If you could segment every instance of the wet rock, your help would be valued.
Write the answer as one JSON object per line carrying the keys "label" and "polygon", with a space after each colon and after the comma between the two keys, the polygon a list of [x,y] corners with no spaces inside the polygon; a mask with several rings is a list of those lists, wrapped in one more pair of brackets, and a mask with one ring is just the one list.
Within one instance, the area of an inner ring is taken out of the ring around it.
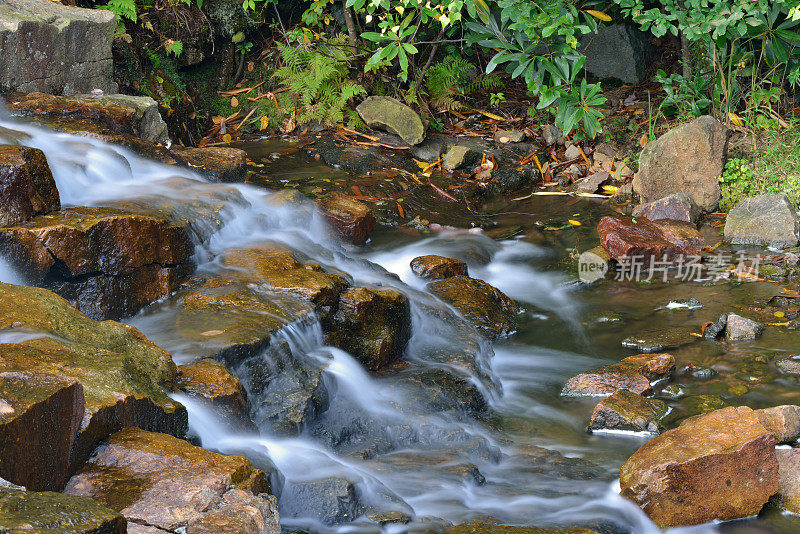
{"label": "wet rock", "polygon": [[756,410],[759,420],[764,427],[773,434],[777,443],[782,443],[791,442],[800,437],[800,406],[792,405],[783,405],[770,408]]}
{"label": "wet rock", "polygon": [[569,379],[563,388],[561,394],[567,396],[608,396],[620,390],[624,390],[641,395],[652,393],[651,382],[671,376],[675,369],[675,360],[670,354],[642,354],[625,358],[619,362],[577,375]]}
{"label": "wet rock", "polygon": [[411,154],[415,159],[431,163],[439,159],[447,150],[449,144],[452,144],[452,138],[441,134],[431,134],[426,137],[425,141],[418,145],[411,147]]}
{"label": "wet rock", "polygon": [[775,452],[775,438],[759,421],[757,413],[746,407],[730,407],[688,419],[680,426],[656,437],[646,443],[620,468],[620,482],[623,495],[640,505],[652,520],[662,528],[683,525],[692,525],[714,520],[728,520],[757,514],[772,495],[778,491],[778,463]]}
{"label": "wet rock", "polygon": [[454,276],[468,276],[468,269],[466,263],[460,260],[436,255],[427,255],[414,258],[410,264],[413,273],[421,278],[431,280],[445,279]]}
{"label": "wet rock", "polygon": [[[48,291],[37,288],[0,284],[0,330],[10,335],[22,333],[25,341],[2,343],[0,353],[0,373],[52,374],[78,380],[84,389],[85,409],[71,452],[70,466],[73,470],[85,460],[98,442],[117,430],[131,426],[183,436],[187,428],[187,414],[185,409],[166,395],[163,389],[174,390],[177,371],[169,353],[157,347],[133,327],[110,321],[98,323],[78,312],[63,299]],[[54,472],[60,468],[52,466]]]}
{"label": "wet rock", "polygon": [[729,131],[718,121],[710,116],[703,116],[669,131],[657,139],[647,144],[640,155],[639,170],[633,181],[633,188],[645,204],[672,194],[682,192],[688,195],[701,211],[712,211],[716,209],[721,195],[720,185],[718,180],[723,171],[727,149]]}
{"label": "wet rock", "polygon": [[49,534],[56,533],[85,534],[126,534],[126,519],[120,514],[99,504],[91,499],[50,492],[34,492],[0,487],[0,531],[11,533]]}
{"label": "wet rock", "polygon": [[650,329],[628,337],[622,341],[622,346],[644,353],[652,353],[668,349],[677,348],[694,342],[698,339],[691,331],[680,329],[672,329],[662,330]]}
{"label": "wet rock", "polygon": [[327,335],[329,343],[350,353],[369,370],[376,371],[383,369],[401,358],[406,345],[410,337],[411,327],[410,306],[408,298],[397,290],[391,289],[357,287],[348,289],[341,294],[338,307]]}
{"label": "wet rock", "polygon": [[463,276],[455,276],[429,283],[427,287],[431,293],[454,307],[473,323],[480,332],[490,338],[495,338],[508,335],[514,331],[518,308],[515,302],[499,290],[481,280]]}
{"label": "wet rock", "polygon": [[595,407],[591,416],[589,430],[623,430],[627,431],[659,433],[660,422],[667,413],[668,407],[665,402],[655,399],[649,399],[637,394],[621,389],[603,400]]}
{"label": "wet rock", "polygon": [[353,198],[338,192],[332,192],[316,202],[318,206],[329,222],[335,233],[354,244],[359,245],[365,244],[375,227],[376,219],[369,207]]}
{"label": "wet rock", "polygon": [[365,124],[371,128],[384,130],[399,136],[405,142],[410,145],[416,145],[422,143],[425,138],[426,128],[418,114],[412,109],[394,98],[385,96],[370,96],[359,104],[356,109]]}
{"label": "wet rock", "polygon": [[70,453],[81,421],[84,415],[84,393],[80,383],[70,378],[42,373],[0,372],[0,475],[7,480],[35,491],[47,490],[60,491],[67,481]]}
{"label": "wet rock", "polygon": [[448,171],[452,171],[457,169],[466,163],[467,157],[471,152],[469,147],[462,145],[454,145],[442,158],[442,168]]}
{"label": "wet rock", "polygon": [[725,330],[728,318],[728,314],[722,314],[717,320],[705,326],[703,333],[705,339],[710,339],[712,340],[720,337]]}
{"label": "wet rock", "polygon": [[586,70],[594,76],[602,80],[609,79],[615,80],[628,84],[638,84],[646,79],[647,70],[652,60],[652,48],[650,44],[650,36],[631,24],[610,24],[600,28],[597,33],[591,33],[584,36],[580,41],[580,49],[586,57]]}
{"label": "wet rock", "polygon": [[290,482],[285,485],[281,493],[280,514],[284,519],[293,518],[313,518],[324,524],[329,525],[351,522],[363,514],[365,510],[358,497],[355,485],[346,479],[337,477],[331,477],[322,479],[300,482]]}
{"label": "wet rock", "polygon": [[632,213],[632,217],[643,217],[650,220],[659,220],[666,219],[682,221],[690,223],[696,222],[699,213],[691,198],[681,192],[672,194],[654,201],[636,206]]}
{"label": "wet rock", "polygon": [[0,145],[0,226],[12,226],[26,221],[37,215],[60,209],[59,193],[43,152],[34,148]]}
{"label": "wet rock", "polygon": [[584,528],[546,528],[527,526],[509,526],[476,522],[470,522],[457,525],[443,531],[443,534],[597,534],[596,531]]}
{"label": "wet rock", "polygon": [[622,261],[643,261],[642,271],[646,272],[649,267],[651,257],[657,262],[663,261],[674,262],[682,257],[694,256],[699,254],[703,244],[703,237],[692,224],[680,221],[663,220],[653,221],[643,218],[607,216],[602,218],[598,225],[598,231],[602,245],[615,260]]}
{"label": "wet rock", "polygon": [[782,194],[762,194],[739,202],[728,214],[724,230],[724,238],[735,244],[760,244],[778,247],[788,247],[796,245],[800,239],[800,219],[788,198]]}
{"label": "wet rock", "polygon": [[600,187],[604,183],[610,179],[610,174],[605,171],[598,171],[578,183],[577,191],[583,193],[595,193]]}
{"label": "wet rock", "polygon": [[43,3],[33,0],[5,0],[0,8],[0,49],[14,52],[4,54],[4,60],[0,66],[0,91],[14,90],[23,92],[40,91],[69,94],[89,92],[96,88],[109,92],[116,92],[117,86],[112,80],[113,68],[111,47],[116,24],[115,15],[106,11],[68,7],[56,2]]}
{"label": "wet rock", "polygon": [[201,173],[212,180],[222,182],[243,182],[246,176],[247,155],[244,150],[231,147],[217,147],[187,148],[176,146],[172,148],[172,156],[179,162]]}
{"label": "wet rock", "polygon": [[800,449],[793,448],[791,449],[778,449],[775,451],[779,467],[779,489],[775,499],[777,505],[784,510],[794,514],[800,514]]}
{"label": "wet rock", "polygon": [[256,427],[250,419],[249,414],[246,391],[239,379],[232,375],[222,363],[208,359],[204,359],[193,363],[178,366],[179,375],[177,381],[178,388],[189,396],[199,400],[213,408],[216,412],[222,415],[234,431],[253,431]]}
{"label": "wet rock", "polygon": [[499,130],[494,133],[493,139],[494,137],[495,142],[503,144],[512,143],[519,143],[524,140],[526,135],[524,131],[520,130]]}
{"label": "wet rock", "polygon": [[[131,523],[153,526],[170,532],[186,526],[187,532],[211,514],[218,518],[229,517],[234,524],[240,523],[242,511],[261,524],[269,525],[265,532],[278,534],[279,530],[273,501],[259,495],[267,490],[264,472],[254,468],[247,458],[240,456],[228,456],[208,451],[171,436],[131,428],[127,428],[109,437],[108,444],[100,448],[83,469],[71,478],[65,490],[66,494],[88,497],[122,514]],[[223,521],[221,532],[229,531]],[[264,510],[268,510],[269,517],[264,517]]]}
{"label": "wet rock", "polygon": [[5,97],[6,105],[15,113],[39,119],[44,117],[54,119],[85,119],[107,127],[117,132],[131,135],[145,142],[166,144],[169,140],[166,124],[160,115],[157,102],[150,97],[125,95],[121,94],[66,96],[58,96],[42,93],[29,93],[25,94],[12,94]]}
{"label": "wet rock", "polygon": [[777,360],[776,363],[778,370],[785,374],[794,375],[800,376],[800,355],[793,355],[788,357]]}
{"label": "wet rock", "polygon": [[732,313],[727,315],[725,334],[727,340],[732,341],[756,339],[762,333],[763,329],[762,325],[750,319]]}
{"label": "wet rock", "polygon": [[146,305],[172,293],[192,269],[190,257],[194,249],[185,230],[161,218],[144,216],[113,208],[70,208],[47,215],[36,217],[18,226],[0,229],[0,246],[32,283],[48,287],[75,303],[76,307],[91,317],[99,319],[118,318],[132,315]]}

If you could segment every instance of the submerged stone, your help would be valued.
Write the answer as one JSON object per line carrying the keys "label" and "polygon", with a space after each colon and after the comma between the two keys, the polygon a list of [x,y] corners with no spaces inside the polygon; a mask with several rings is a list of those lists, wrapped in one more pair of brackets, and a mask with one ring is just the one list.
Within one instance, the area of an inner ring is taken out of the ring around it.
{"label": "submerged stone", "polygon": [[244,512],[265,526],[264,532],[276,534],[280,531],[274,500],[269,496],[261,496],[267,489],[264,473],[254,468],[247,458],[240,456],[228,456],[208,451],[171,436],[128,428],[109,437],[107,445],[98,450],[83,469],[71,478],[65,490],[67,494],[89,497],[108,507],[121,513],[132,523],[148,525],[169,531],[184,527],[191,529],[194,524],[203,521],[209,512],[237,523],[241,520],[240,512]]}
{"label": "submerged stone", "polygon": [[40,534],[126,534],[128,524],[122,515],[88,498],[74,496],[51,492],[34,492],[0,487],[0,532]]}
{"label": "submerged stone", "polygon": [[60,209],[60,197],[44,153],[39,149],[24,147],[0,145],[0,226],[12,226],[26,221],[37,215]]}
{"label": "submerged stone", "polygon": [[668,349],[677,348],[692,343],[698,339],[691,331],[680,329],[669,329],[665,330],[646,330],[635,335],[625,338],[622,342],[622,346],[644,353],[652,353]]}

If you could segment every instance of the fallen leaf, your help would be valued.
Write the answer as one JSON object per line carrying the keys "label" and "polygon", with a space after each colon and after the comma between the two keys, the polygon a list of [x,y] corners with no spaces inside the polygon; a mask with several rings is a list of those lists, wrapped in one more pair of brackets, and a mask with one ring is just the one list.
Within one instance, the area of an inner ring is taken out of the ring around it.
{"label": "fallen leaf", "polygon": [[736,114],[732,112],[729,112],[729,117],[731,121],[731,123],[735,125],[735,126],[744,127],[744,124],[742,119]]}
{"label": "fallen leaf", "polygon": [[265,115],[261,117],[260,124],[260,130],[263,130],[267,128],[269,124],[269,117]]}
{"label": "fallen leaf", "polygon": [[224,333],[224,331],[222,330],[211,330],[200,333],[203,336],[216,336]]}
{"label": "fallen leaf", "polygon": [[238,107],[239,103],[238,99],[235,96],[231,98],[230,103],[231,107],[235,108]]}
{"label": "fallen leaf", "polygon": [[605,22],[609,22],[613,19],[610,16],[605,13],[601,11],[593,10],[585,10],[586,13],[596,18]]}
{"label": "fallen leaf", "polygon": [[582,224],[582,223],[576,220],[571,219],[567,222],[573,226],[581,226]]}
{"label": "fallen leaf", "polygon": [[648,141],[648,136],[645,134],[643,134],[639,142],[640,146],[643,148],[647,145]]}
{"label": "fallen leaf", "polygon": [[222,138],[223,142],[228,143],[230,143],[232,139],[232,138],[231,134],[227,133],[222,136]]}

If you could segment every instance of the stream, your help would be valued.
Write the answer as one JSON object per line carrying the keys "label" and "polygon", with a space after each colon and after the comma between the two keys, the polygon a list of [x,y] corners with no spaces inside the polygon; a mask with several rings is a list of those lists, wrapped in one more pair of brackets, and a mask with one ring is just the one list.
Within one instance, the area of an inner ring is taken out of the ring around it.
{"label": "stream", "polygon": [[[219,272],[217,257],[227,249],[267,241],[288,246],[330,270],[346,273],[356,284],[391,286],[405,293],[411,301],[413,331],[404,357],[412,370],[440,369],[443,363],[429,356],[439,350],[470,354],[470,363],[447,371],[465,376],[490,404],[490,417],[476,417],[468,410],[432,410],[406,375],[368,374],[350,354],[325,344],[319,320],[312,316],[285,326],[260,357],[267,363],[320,366],[329,397],[325,410],[295,436],[277,435],[262,427],[260,434],[233,433],[218,415],[183,394],[173,394],[189,411],[190,432],[208,449],[247,456],[270,475],[285,530],[316,532],[376,532],[376,523],[345,515],[322,517],[306,499],[309,485],[321,480],[346,482],[363,513],[412,519],[408,524],[386,523],[385,532],[436,532],[451,523],[492,520],[504,525],[584,526],[604,532],[660,533],[637,506],[618,495],[618,467],[646,440],[644,436],[585,432],[595,400],[560,397],[561,388],[571,376],[637,353],[620,345],[623,338],[650,329],[699,331],[700,325],[728,311],[765,300],[780,290],[778,284],[721,282],[643,283],[605,280],[588,287],[578,283],[568,256],[597,245],[596,222],[611,209],[593,201],[566,202],[562,197],[535,197],[515,203],[511,213],[506,200],[487,203],[488,213],[499,226],[522,228],[514,238],[496,241],[479,232],[451,230],[432,235],[414,235],[391,228],[379,228],[366,247],[342,246],[312,204],[277,204],[267,189],[258,185],[209,183],[193,172],[144,160],[128,151],[86,138],[53,133],[28,123],[0,118],[0,143],[4,138],[3,128],[25,133],[17,142],[44,150],[65,206],[103,205],[121,200],[154,203],[189,216],[197,245],[195,259],[199,273]],[[711,378],[679,373],[671,387],[656,393],[672,407],[670,425],[709,406],[746,405],[756,408],[800,402],[797,379],[779,375],[770,361],[800,351],[800,336],[788,329],[768,328],[761,339],[734,345],[702,340],[671,350],[679,369],[689,363],[717,371]],[[472,275],[494,285],[523,306],[516,335],[490,344],[450,308],[425,291],[425,283],[410,272],[409,260],[426,253],[464,259]],[[170,303],[156,303],[128,321],[183,364],[198,359],[191,344],[173,334]],[[758,518],[672,530],[683,533],[788,533],[800,531],[800,519],[769,510]],[[344,171],[328,168],[301,152],[276,162],[269,175],[280,181],[341,177]],[[702,309],[665,308],[670,302],[691,297],[701,301]],[[582,224],[551,231],[541,240],[543,226],[576,218]],[[231,369],[245,384],[252,402],[258,394],[244,369]],[[21,278],[0,260],[0,281],[18,283]],[[204,220],[200,206],[213,202],[218,221]],[[261,153],[273,152],[265,140]]]}

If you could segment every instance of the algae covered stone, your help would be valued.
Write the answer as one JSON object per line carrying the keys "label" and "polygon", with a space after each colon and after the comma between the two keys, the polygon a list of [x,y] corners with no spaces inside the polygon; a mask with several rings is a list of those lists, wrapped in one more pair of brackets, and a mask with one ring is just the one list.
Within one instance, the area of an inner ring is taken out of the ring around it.
{"label": "algae covered stone", "polygon": [[0,532],[39,534],[126,534],[127,522],[122,515],[88,498],[74,496],[51,492],[36,492],[0,487]]}
{"label": "algae covered stone", "polygon": [[385,96],[370,96],[358,105],[356,110],[367,125],[371,128],[381,129],[397,135],[405,142],[410,145],[416,145],[422,143],[425,138],[426,128],[419,115],[410,107],[391,97]]}

